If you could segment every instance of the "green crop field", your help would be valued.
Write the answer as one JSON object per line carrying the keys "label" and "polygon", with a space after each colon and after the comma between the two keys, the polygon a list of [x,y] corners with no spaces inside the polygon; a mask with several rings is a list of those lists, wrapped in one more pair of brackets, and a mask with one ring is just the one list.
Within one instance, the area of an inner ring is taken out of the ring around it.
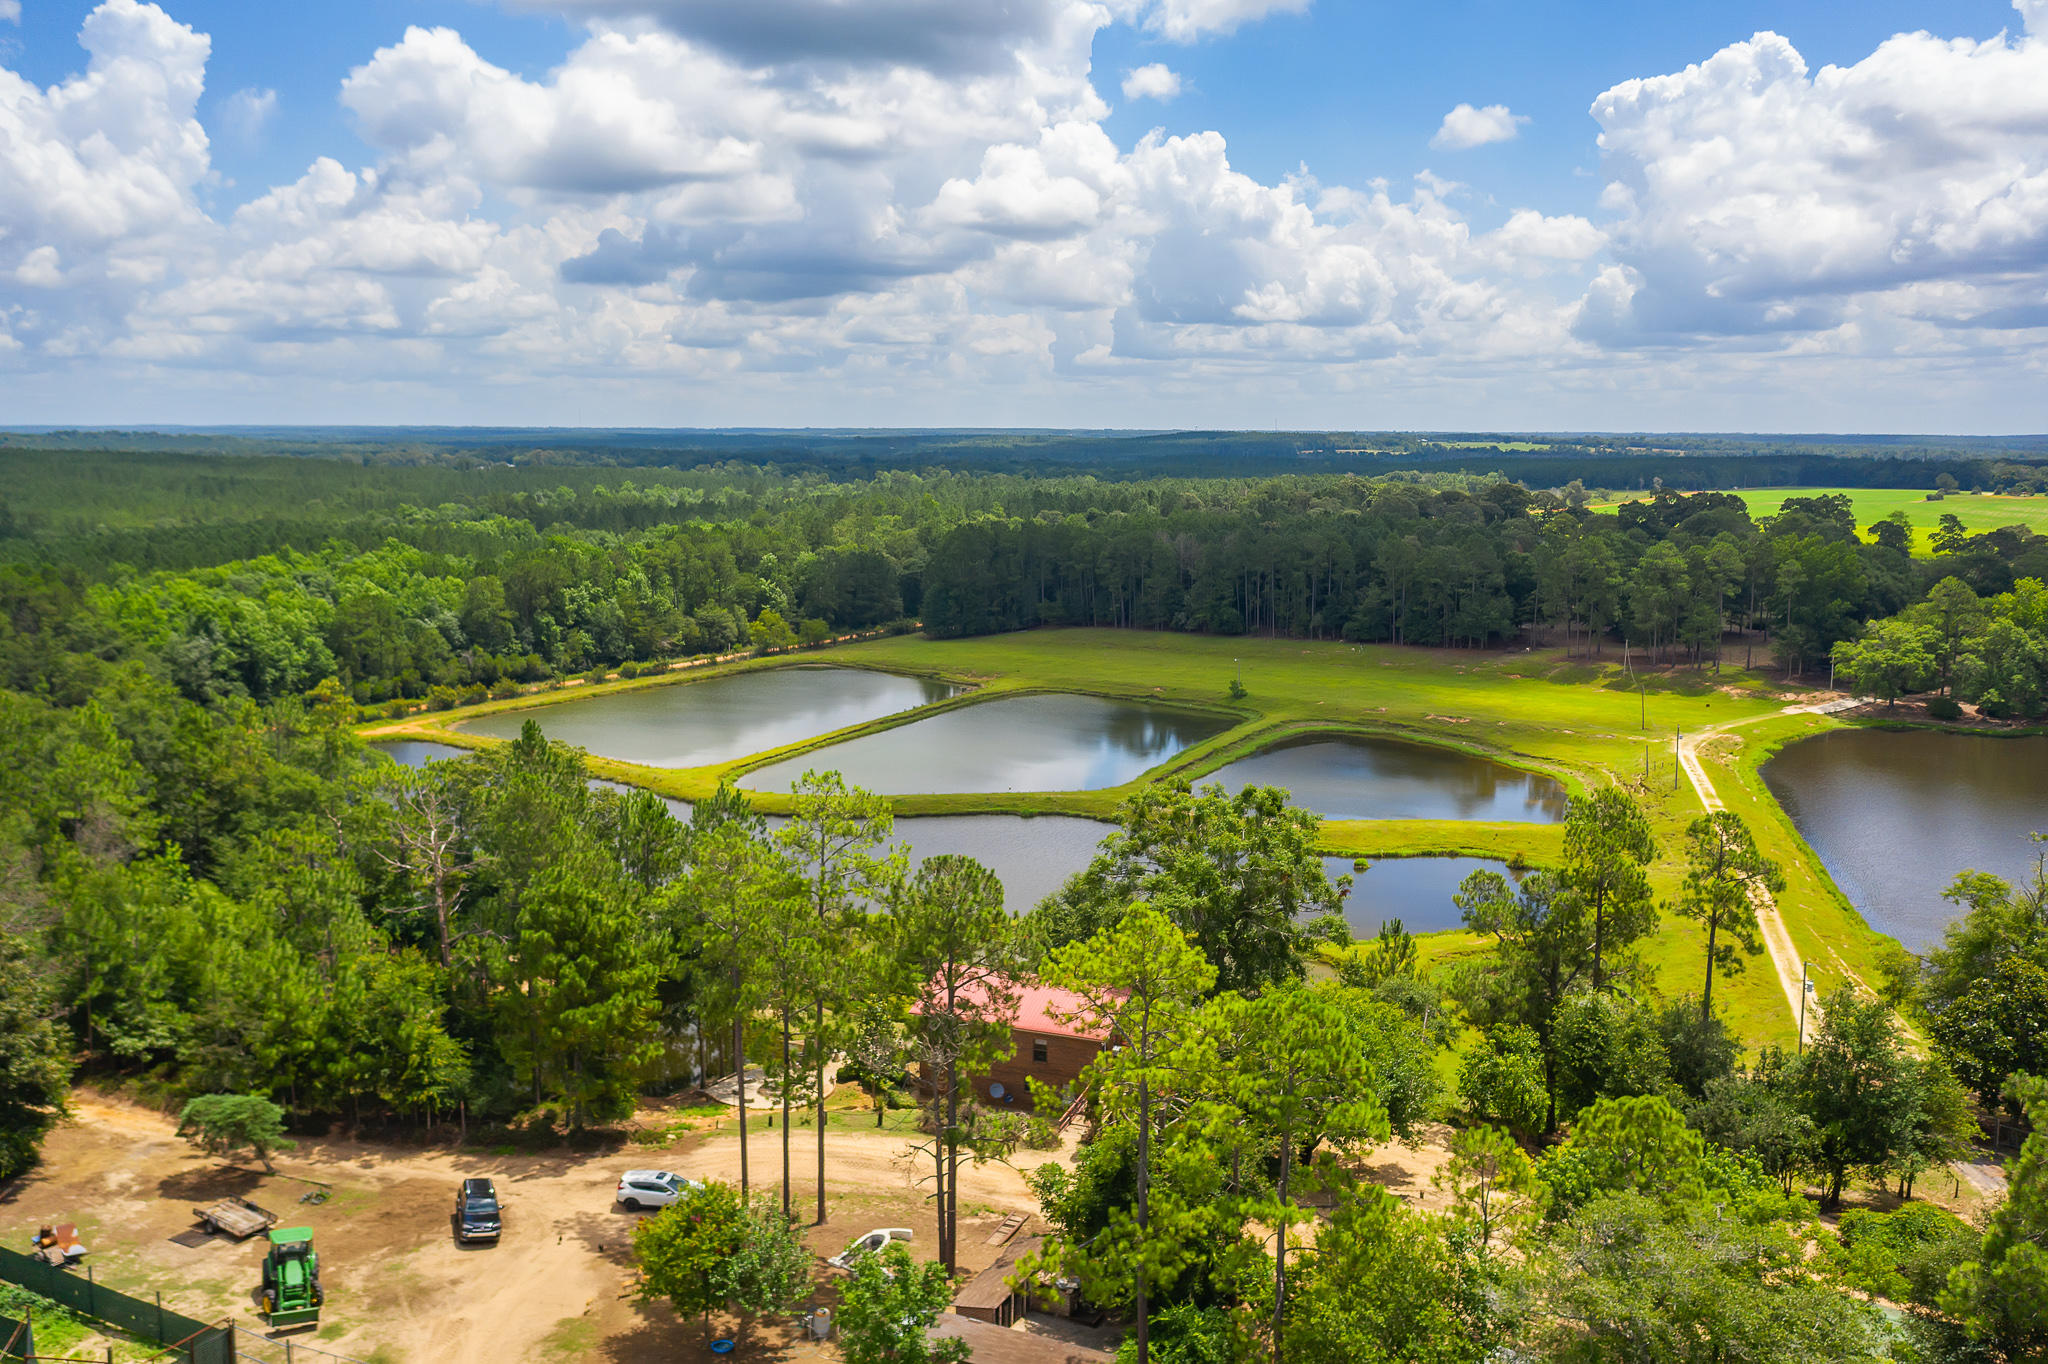
{"label": "green crop field", "polygon": [[[1031,691],[1057,690],[1202,707],[1235,717],[1235,726],[1121,788],[1092,792],[974,795],[936,793],[895,798],[898,814],[1061,813],[1103,817],[1140,784],[1178,775],[1196,779],[1279,738],[1320,730],[1380,734],[1450,746],[1557,776],[1575,790],[1614,781],[1636,788],[1656,824],[1666,856],[1654,872],[1660,894],[1676,896],[1681,832],[1702,808],[1689,783],[1674,783],[1673,731],[1741,726],[1711,742],[1702,755],[1724,800],[1751,821],[1765,850],[1785,867],[1789,886],[1781,905],[1790,931],[1827,986],[1848,976],[1870,981],[1876,935],[1857,917],[1753,774],[1761,745],[1837,724],[1813,715],[1782,716],[1789,699],[1776,685],[1729,668],[1719,678],[1687,670],[1648,679],[1640,697],[1614,659],[1568,658],[1558,651],[1469,652],[1072,628],[941,642],[908,635],[835,648],[831,661],[948,678],[976,688],[943,706],[958,707]],[[1322,827],[1326,852],[1367,857],[1462,853],[1544,863],[1562,849],[1559,826],[1451,821],[1330,821]],[[592,758],[594,772],[685,799],[703,798],[724,778],[771,760],[803,753],[830,767],[829,743],[925,717],[929,708],[720,765],[672,771]],[[1758,956],[1741,976],[1714,989],[1743,1036],[1756,1043],[1792,1040],[1793,1023],[1768,957]],[[1702,971],[1700,939],[1688,923],[1670,919],[1644,949],[1665,993],[1698,993]],[[481,711],[531,707],[538,697],[366,726],[366,732],[479,747],[489,743],[452,725]],[[602,684],[601,690],[671,684],[733,671],[728,666],[665,680]],[[1448,934],[1429,944],[1432,956],[1459,952],[1463,935]],[[1239,669],[1248,695],[1231,702],[1227,688]],[[770,811],[786,806],[786,797],[762,795],[755,802]],[[588,692],[545,693],[550,705]]]}
{"label": "green crop field", "polygon": [[[1857,523],[1862,530],[1895,511],[1904,511],[1914,525],[1916,554],[1928,554],[1928,538],[1943,514],[1953,513],[1971,533],[2014,525],[2025,526],[2039,533],[2048,534],[2048,497],[1962,492],[1948,495],[1937,501],[1929,501],[1927,491],[1890,489],[1833,488],[1726,489],[1743,499],[1754,518],[1775,515],[1787,498],[1846,493],[1851,498]],[[1610,512],[1621,503],[1650,496],[1646,493],[1621,497],[1614,501],[1595,504],[1593,510]]]}

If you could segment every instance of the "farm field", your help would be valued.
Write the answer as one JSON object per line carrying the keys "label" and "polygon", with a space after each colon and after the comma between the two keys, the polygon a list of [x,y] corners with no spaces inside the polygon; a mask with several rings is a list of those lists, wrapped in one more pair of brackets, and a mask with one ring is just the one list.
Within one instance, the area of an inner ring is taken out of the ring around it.
{"label": "farm field", "polygon": [[[1717,678],[1688,670],[1647,678],[1640,698],[1616,658],[1574,659],[1557,650],[1465,651],[1076,629],[937,641],[907,635],[830,650],[831,661],[941,677],[977,688],[942,709],[1033,691],[1069,691],[1211,709],[1235,719],[1234,726],[1123,786],[1089,792],[904,795],[892,801],[898,814],[1059,813],[1104,817],[1143,783],[1177,775],[1196,780],[1280,738],[1321,730],[1381,734],[1454,747],[1555,776],[1577,791],[1612,780],[1635,787],[1653,819],[1665,854],[1653,875],[1661,895],[1676,896],[1682,829],[1703,807],[1673,761],[1674,733],[1741,725],[1702,754],[1724,799],[1740,806],[1789,878],[1782,909],[1792,941],[1810,954],[1824,990],[1845,978],[1871,980],[1876,937],[1850,908],[1755,776],[1745,737],[1753,721],[1773,738],[1819,731],[1837,722],[1811,714],[1772,719],[1806,696],[1729,667]],[[1560,825],[1405,820],[1325,822],[1321,844],[1328,853],[1366,858],[1431,854],[1487,855],[1541,864],[1561,851]],[[1794,1042],[1796,1026],[1769,960],[1758,956],[1741,975],[1714,988],[1734,1027],[1752,1045]],[[684,799],[699,798],[766,758],[810,757],[828,767],[823,738],[701,769],[667,770],[593,760],[594,771]],[[1701,987],[1703,946],[1691,924],[1670,918],[1643,949],[1665,994],[1695,993]],[[451,725],[479,708],[366,726],[367,737],[412,737],[478,747],[484,742]],[[831,736],[878,733],[904,720],[892,717]],[[1238,674],[1248,694],[1233,702],[1227,690]],[[756,802],[775,811],[787,798],[763,793]],[[1457,950],[1456,933],[1432,949]]]}
{"label": "farm field", "polygon": [[[1941,515],[1953,513],[1972,534],[2015,524],[2048,535],[2048,497],[1961,492],[1930,502],[1926,490],[1809,487],[1803,488],[1726,489],[1745,501],[1753,517],[1774,516],[1787,498],[1846,493],[1851,498],[1860,531],[1895,511],[1904,510],[1915,527],[1915,553],[1929,554],[1928,540]],[[1611,511],[1623,502],[1649,497],[1647,493],[1594,504],[1593,511]]]}

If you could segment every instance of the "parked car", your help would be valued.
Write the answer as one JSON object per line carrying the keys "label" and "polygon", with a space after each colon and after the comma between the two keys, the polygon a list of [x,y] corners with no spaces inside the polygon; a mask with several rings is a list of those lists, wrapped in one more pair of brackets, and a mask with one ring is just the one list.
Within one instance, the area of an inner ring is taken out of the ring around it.
{"label": "parked car", "polygon": [[667,1207],[687,1193],[704,1187],[701,1182],[665,1171],[638,1170],[627,1172],[620,1178],[615,1196],[617,1202],[630,1210]]}
{"label": "parked car", "polygon": [[460,1242],[497,1241],[501,1236],[502,1216],[493,1181],[487,1178],[469,1178],[463,1180],[456,1196],[455,1211],[456,1237]]}
{"label": "parked car", "polygon": [[905,1228],[873,1229],[858,1238],[839,1254],[828,1259],[827,1263],[834,1268],[850,1270],[855,1262],[868,1255],[877,1253],[894,1240],[909,1242],[913,1239],[912,1230]]}

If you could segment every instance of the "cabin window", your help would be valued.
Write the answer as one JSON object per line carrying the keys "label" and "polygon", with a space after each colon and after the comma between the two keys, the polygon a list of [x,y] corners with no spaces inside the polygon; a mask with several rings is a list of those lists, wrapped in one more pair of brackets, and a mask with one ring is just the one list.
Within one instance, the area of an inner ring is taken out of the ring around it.
{"label": "cabin window", "polygon": [[1034,1040],[1032,1044],[1032,1058],[1034,1062],[1042,1064],[1049,1061],[1049,1051],[1048,1042],[1041,1040]]}

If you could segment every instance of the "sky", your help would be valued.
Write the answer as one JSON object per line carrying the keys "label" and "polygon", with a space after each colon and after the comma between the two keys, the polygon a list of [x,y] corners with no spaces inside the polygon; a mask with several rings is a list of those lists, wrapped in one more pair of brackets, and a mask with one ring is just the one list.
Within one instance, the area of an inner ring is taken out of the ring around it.
{"label": "sky", "polygon": [[252,5],[245,0],[0,0],[0,424],[299,424],[1193,427],[1312,429],[2048,432],[2048,0],[1582,0],[390,0]]}

